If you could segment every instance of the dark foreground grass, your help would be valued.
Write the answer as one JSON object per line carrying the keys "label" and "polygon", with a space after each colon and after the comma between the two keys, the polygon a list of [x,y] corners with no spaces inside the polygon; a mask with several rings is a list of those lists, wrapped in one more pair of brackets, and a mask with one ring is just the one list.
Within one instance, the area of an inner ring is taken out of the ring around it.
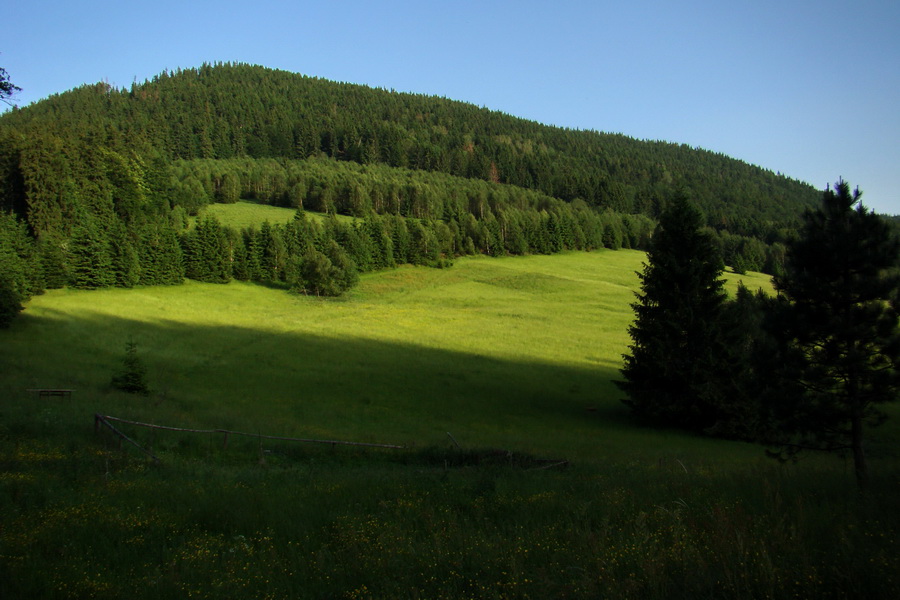
{"label": "dark foreground grass", "polygon": [[[464,263],[448,271],[403,270],[369,277],[351,299],[327,303],[252,286],[210,286],[90,293],[57,292],[36,300],[0,345],[0,598],[894,598],[900,596],[897,433],[894,421],[871,437],[873,485],[865,496],[855,490],[851,466],[835,457],[814,457],[792,466],[768,461],[759,447],[643,428],[622,409],[611,381],[626,338],[615,333],[626,321],[635,254],[611,254]],[[120,429],[161,459],[158,464],[104,429],[94,430],[94,412],[174,426],[231,429],[261,434],[403,444],[402,450],[310,444],[246,437],[148,430],[122,424]],[[149,371],[151,397],[131,397],[108,388],[129,336],[135,338]],[[72,387],[73,399],[40,400],[24,390],[36,387]]]}
{"label": "dark foreground grass", "polygon": [[895,481],[877,475],[871,493],[863,498],[830,468],[786,469],[763,461],[738,472],[671,459],[613,462],[603,467],[577,465],[539,470],[533,461],[492,453],[465,452],[452,447],[396,452],[304,447],[249,442],[181,448],[182,457],[157,466],[118,451],[116,440],[102,434],[91,443],[63,446],[7,438],[4,444],[2,567],[0,587],[3,597],[118,598],[288,598],[542,598],[577,597],[666,598],[891,598],[898,591]]}

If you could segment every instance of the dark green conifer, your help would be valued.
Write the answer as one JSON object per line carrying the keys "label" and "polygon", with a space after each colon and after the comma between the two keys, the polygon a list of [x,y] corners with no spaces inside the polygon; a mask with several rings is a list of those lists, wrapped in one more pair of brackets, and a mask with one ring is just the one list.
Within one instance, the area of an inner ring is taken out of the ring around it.
{"label": "dark green conifer", "polygon": [[217,220],[211,217],[206,217],[198,222],[195,228],[184,235],[185,273],[187,277],[199,281],[214,283],[227,283],[231,280],[232,259],[226,234]]}
{"label": "dark green conifer", "polygon": [[679,196],[663,213],[648,250],[648,261],[639,277],[642,285],[634,307],[636,318],[629,330],[632,339],[631,354],[624,356],[623,381],[616,382],[628,395],[623,401],[636,413],[660,423],[701,431],[713,426],[718,420],[715,376],[723,367],[720,361],[725,348],[720,334],[720,314],[726,298],[721,277],[723,268],[716,246],[708,233],[702,230],[703,218],[699,210],[684,196]]}
{"label": "dark green conifer", "polygon": [[897,307],[900,278],[897,271],[900,243],[885,220],[862,205],[859,191],[851,192],[848,183],[841,181],[824,193],[820,209],[807,211],[799,237],[788,245],[783,274],[775,278],[775,286],[785,303],[778,333],[788,350],[781,376],[798,383],[803,393],[777,397],[771,408],[780,436],[782,456],[807,448],[852,452],[858,484],[864,488],[869,474],[863,442],[865,427],[878,424],[886,417],[878,406],[896,400],[900,391],[900,330]]}
{"label": "dark green conifer", "polygon": [[117,221],[112,228],[110,235],[110,250],[114,285],[118,287],[131,288],[140,281],[140,266],[137,252],[127,231],[122,223]]}
{"label": "dark green conifer", "polygon": [[31,245],[23,226],[11,213],[0,213],[0,328],[8,327],[23,308],[23,303],[31,296],[32,284],[29,278]]}
{"label": "dark green conifer", "polygon": [[147,370],[143,362],[137,354],[137,344],[130,339],[126,344],[126,352],[123,362],[122,369],[111,378],[111,387],[129,393],[143,395],[148,395],[150,392],[146,379]]}
{"label": "dark green conifer", "polygon": [[288,257],[287,249],[281,234],[280,228],[272,226],[267,220],[261,227],[257,244],[260,255],[260,279],[265,282],[274,282],[283,281],[284,270]]}
{"label": "dark green conifer", "polygon": [[112,262],[110,254],[110,246],[107,237],[93,219],[85,217],[74,227],[68,248],[70,281],[70,285],[77,288],[90,289],[109,287],[115,284],[115,275],[112,268]]}
{"label": "dark green conifer", "polygon": [[43,286],[48,289],[56,289],[64,287],[69,281],[68,267],[66,253],[62,246],[63,242],[49,235],[39,237],[36,243],[37,266]]}

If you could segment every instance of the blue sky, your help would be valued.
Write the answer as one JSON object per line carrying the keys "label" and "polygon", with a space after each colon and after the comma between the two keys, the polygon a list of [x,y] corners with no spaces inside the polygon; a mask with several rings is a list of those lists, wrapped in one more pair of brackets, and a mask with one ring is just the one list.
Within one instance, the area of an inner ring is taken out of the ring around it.
{"label": "blue sky", "polygon": [[809,183],[820,189],[841,177],[864,192],[864,203],[882,213],[900,214],[900,191],[894,177],[900,173],[900,4],[897,0],[611,1],[383,1],[190,1],[171,2],[7,0],[3,9],[5,29],[0,45],[0,64],[23,90],[15,99],[20,106],[83,84],[104,81],[123,88],[168,69],[195,67],[205,62],[232,61],[263,65],[327,79],[452,98],[548,124],[621,133],[640,139],[661,139],[720,152]]}

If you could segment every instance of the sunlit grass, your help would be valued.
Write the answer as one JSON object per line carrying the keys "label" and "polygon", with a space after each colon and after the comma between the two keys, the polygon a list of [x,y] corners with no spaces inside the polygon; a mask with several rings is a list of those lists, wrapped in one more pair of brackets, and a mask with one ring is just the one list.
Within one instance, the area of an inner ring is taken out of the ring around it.
{"label": "sunlit grass", "polygon": [[[787,466],[768,461],[757,446],[640,427],[631,420],[615,387],[643,253],[624,251],[505,259],[467,258],[444,270],[409,267],[367,275],[345,299],[323,300],[244,283],[96,291],[55,290],[33,299],[13,328],[0,334],[0,597],[478,598],[618,597],[633,598],[894,597],[898,591],[897,428],[893,420],[872,439],[873,490],[866,498],[856,494],[850,466],[830,455]],[[168,425],[291,436],[404,444],[402,451],[309,445],[249,438],[153,431],[122,425],[129,435],[163,459],[158,466],[105,431],[93,432],[95,412]],[[136,341],[153,392],[147,399],[112,391],[108,381],[121,364],[127,339]],[[40,400],[24,390],[43,387],[73,388],[72,400]],[[541,458],[568,460],[566,468],[537,469]],[[741,277],[748,286],[768,285],[767,278],[753,274]]]}
{"label": "sunlit grass", "polygon": [[[198,218],[209,216],[216,218],[222,224],[239,230],[251,227],[259,228],[266,220],[271,224],[282,224],[292,221],[296,214],[296,209],[275,206],[246,201],[240,201],[232,204],[220,204],[216,203],[210,204],[201,209]],[[324,214],[312,212],[306,212],[307,217],[311,219],[322,220],[326,218]],[[337,214],[336,219],[343,221],[353,221],[352,217]]]}

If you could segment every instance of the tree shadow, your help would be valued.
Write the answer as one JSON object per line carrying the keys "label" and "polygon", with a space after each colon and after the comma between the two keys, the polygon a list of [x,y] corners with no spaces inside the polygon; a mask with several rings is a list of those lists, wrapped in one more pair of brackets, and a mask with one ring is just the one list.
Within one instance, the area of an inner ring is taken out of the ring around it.
{"label": "tree shadow", "polygon": [[[170,320],[149,322],[89,313],[76,318],[45,309],[46,317],[24,314],[15,328],[31,335],[11,338],[4,348],[7,392],[28,402],[26,388],[56,386],[75,389],[74,403],[91,419],[94,412],[174,426],[231,429],[279,435],[421,445],[447,444],[449,431],[466,446],[549,448],[576,437],[632,428],[632,420],[612,382],[619,373],[609,366],[583,367],[534,361],[518,361],[416,345],[354,337],[332,337],[305,332],[275,333],[246,327],[190,325]],[[110,388],[111,375],[121,366],[124,345],[130,338],[137,346],[138,355],[146,366],[150,397],[135,397]]]}

